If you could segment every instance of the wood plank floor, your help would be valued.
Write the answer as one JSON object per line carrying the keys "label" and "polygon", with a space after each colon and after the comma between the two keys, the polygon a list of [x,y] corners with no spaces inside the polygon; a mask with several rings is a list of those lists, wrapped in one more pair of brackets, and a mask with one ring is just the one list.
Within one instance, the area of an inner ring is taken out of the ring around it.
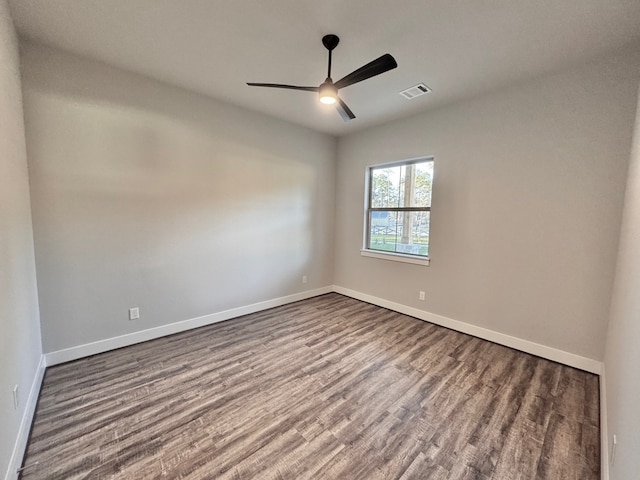
{"label": "wood plank floor", "polygon": [[522,479],[587,480],[599,478],[599,416],[598,377],[337,294],[330,294],[47,369],[25,459],[22,479],[308,479],[339,480],[412,479]]}

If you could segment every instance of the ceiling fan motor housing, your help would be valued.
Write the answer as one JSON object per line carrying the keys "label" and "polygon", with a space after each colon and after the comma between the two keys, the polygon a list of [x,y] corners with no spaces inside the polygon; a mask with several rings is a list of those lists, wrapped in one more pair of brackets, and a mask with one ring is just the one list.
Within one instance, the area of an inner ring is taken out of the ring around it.
{"label": "ceiling fan motor housing", "polygon": [[338,90],[334,85],[330,78],[327,78],[324,83],[319,86],[319,97],[321,102],[325,104],[333,104],[336,102],[336,98],[338,94]]}

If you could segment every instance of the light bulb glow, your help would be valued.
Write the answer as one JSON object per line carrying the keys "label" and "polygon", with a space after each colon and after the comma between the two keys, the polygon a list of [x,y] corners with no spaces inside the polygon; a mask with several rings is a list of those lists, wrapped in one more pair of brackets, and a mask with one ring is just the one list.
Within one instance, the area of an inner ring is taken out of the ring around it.
{"label": "light bulb glow", "polygon": [[324,104],[329,104],[327,105],[333,104],[337,101],[336,100],[334,97],[330,96],[322,96],[324,97],[320,97],[320,102]]}

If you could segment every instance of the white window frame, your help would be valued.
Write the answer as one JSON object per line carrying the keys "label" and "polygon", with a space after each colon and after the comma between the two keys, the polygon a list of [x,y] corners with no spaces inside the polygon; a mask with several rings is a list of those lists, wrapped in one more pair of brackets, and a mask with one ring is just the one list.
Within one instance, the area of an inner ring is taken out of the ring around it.
{"label": "white window frame", "polygon": [[[425,156],[390,162],[386,162],[367,166],[365,173],[365,190],[363,232],[363,242],[361,252],[362,256],[367,257],[398,262],[427,266],[430,264],[430,256],[414,255],[406,253],[396,252],[388,252],[368,248],[370,230],[369,223],[372,195],[371,189],[372,171],[383,167],[394,167],[426,162],[434,162],[434,156]],[[431,207],[419,208],[419,211],[431,211]],[[405,208],[401,208],[397,211],[406,211]],[[431,220],[429,226],[429,234],[431,231]],[[433,182],[432,184],[432,196],[433,194]]]}

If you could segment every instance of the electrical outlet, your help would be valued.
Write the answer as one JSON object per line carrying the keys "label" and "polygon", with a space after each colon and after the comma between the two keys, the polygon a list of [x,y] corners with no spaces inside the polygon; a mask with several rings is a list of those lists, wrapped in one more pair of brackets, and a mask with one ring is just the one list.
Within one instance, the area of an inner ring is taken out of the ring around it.
{"label": "electrical outlet", "polygon": [[307,277],[306,275],[302,277],[302,283],[305,284],[307,283]]}
{"label": "electrical outlet", "polygon": [[13,389],[13,396],[14,408],[16,411],[19,407],[19,385],[16,384]]}
{"label": "electrical outlet", "polygon": [[129,320],[135,320],[140,318],[140,316],[139,307],[129,308]]}
{"label": "electrical outlet", "polygon": [[419,300],[424,301],[425,299],[425,293],[424,291],[420,291],[419,294]]}

